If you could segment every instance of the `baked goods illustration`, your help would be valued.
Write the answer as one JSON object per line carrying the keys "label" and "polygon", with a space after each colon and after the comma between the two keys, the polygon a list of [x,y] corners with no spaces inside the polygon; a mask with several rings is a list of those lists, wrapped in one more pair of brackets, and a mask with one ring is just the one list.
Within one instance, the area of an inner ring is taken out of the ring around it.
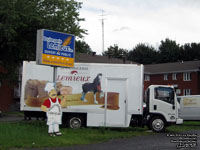
{"label": "baked goods illustration", "polygon": [[[28,106],[35,107],[40,107],[43,102],[48,96],[48,92],[46,91],[45,90],[45,86],[48,81],[41,81],[32,79],[28,79],[25,86],[25,102]],[[61,92],[66,94],[71,94],[72,92],[72,87],[67,86],[63,86],[61,82],[57,82],[56,85],[56,91],[57,89],[59,96]]]}
{"label": "baked goods illustration", "polygon": [[[94,103],[94,93],[92,92],[88,92],[85,96],[85,97],[87,100],[87,102],[81,101],[82,93],[80,93],[82,92],[73,94],[73,88],[70,86],[62,85],[62,83],[61,82],[57,82],[56,85],[56,89],[58,92],[58,98],[62,99],[60,100],[65,100],[65,105],[68,106],[87,105],[100,105],[100,108],[105,108],[105,93],[103,93],[103,97],[101,92],[97,92],[96,95],[96,99],[97,103]],[[41,81],[32,79],[28,79],[25,86],[25,104],[30,107],[41,107],[41,106],[45,100],[46,99],[48,98],[48,93],[44,90],[45,86],[48,81]],[[107,109],[114,110],[118,110],[119,108],[119,93],[115,92],[107,92]]]}

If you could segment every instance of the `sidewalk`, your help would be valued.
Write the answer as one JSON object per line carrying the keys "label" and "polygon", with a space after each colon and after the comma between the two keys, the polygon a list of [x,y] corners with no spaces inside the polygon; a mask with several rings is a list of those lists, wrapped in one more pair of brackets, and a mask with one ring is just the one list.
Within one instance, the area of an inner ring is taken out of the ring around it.
{"label": "sidewalk", "polygon": [[23,114],[5,114],[3,113],[0,117],[0,122],[13,122],[20,121],[24,120]]}

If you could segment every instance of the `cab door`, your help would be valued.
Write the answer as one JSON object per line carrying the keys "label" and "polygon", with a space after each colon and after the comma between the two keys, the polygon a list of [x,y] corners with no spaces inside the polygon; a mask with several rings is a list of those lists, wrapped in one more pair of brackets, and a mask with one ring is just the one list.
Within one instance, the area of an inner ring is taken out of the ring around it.
{"label": "cab door", "polygon": [[151,94],[150,105],[150,111],[151,113],[160,114],[164,116],[167,122],[175,122],[178,114],[176,113],[178,113],[176,107],[178,106],[176,106],[174,90],[172,87],[157,86],[157,87],[152,88]]}

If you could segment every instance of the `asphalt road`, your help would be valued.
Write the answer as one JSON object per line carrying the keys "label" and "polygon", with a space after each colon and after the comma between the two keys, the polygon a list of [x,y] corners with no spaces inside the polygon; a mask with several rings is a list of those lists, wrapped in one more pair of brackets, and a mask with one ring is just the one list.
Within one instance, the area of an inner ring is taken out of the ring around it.
{"label": "asphalt road", "polygon": [[5,116],[5,114],[0,117],[0,122],[13,122],[20,121],[24,120],[24,117],[23,116],[15,115],[8,115],[6,114]]}
{"label": "asphalt road", "polygon": [[[67,147],[51,148],[40,148],[42,149],[35,148],[30,150],[178,150],[176,149],[185,150],[196,150],[200,149],[200,130],[196,131],[192,131],[185,133],[178,134],[174,133],[166,133],[151,135],[134,137],[125,139],[117,139],[111,140],[107,142],[94,144]],[[188,141],[184,144],[183,143],[184,141]],[[188,146],[195,146],[193,147],[186,147]],[[29,150],[31,149],[26,149]]]}

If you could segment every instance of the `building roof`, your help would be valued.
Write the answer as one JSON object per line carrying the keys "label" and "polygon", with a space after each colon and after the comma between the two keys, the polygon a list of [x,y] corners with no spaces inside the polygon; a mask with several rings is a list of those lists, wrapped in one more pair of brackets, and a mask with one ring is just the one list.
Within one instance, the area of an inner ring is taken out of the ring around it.
{"label": "building roof", "polygon": [[145,75],[146,74],[157,74],[170,73],[187,72],[193,72],[200,71],[200,62],[199,60],[197,61],[186,61],[170,63],[156,64],[145,65],[144,68]]}
{"label": "building roof", "polygon": [[122,59],[113,58],[111,57],[109,58],[108,56],[104,56],[92,54],[78,53],[80,54],[76,54],[75,61],[75,62],[88,63],[104,63],[117,64],[135,64],[137,63],[126,60],[125,63],[124,62]]}

